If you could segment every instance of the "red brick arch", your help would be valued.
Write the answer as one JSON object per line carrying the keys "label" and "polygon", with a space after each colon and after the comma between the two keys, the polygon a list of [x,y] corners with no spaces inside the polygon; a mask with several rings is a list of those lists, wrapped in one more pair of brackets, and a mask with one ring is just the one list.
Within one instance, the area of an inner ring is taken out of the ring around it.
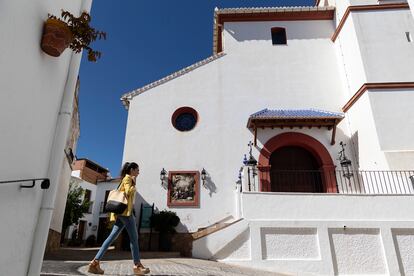
{"label": "red brick arch", "polygon": [[337,193],[336,180],[333,173],[335,166],[329,153],[325,147],[319,141],[312,137],[302,133],[292,132],[286,132],[273,137],[265,144],[260,153],[259,160],[259,167],[260,191],[271,191],[270,174],[270,157],[273,152],[282,147],[289,146],[296,146],[301,147],[309,151],[314,156],[318,163],[320,169],[323,173],[323,184],[325,192],[330,193]]}

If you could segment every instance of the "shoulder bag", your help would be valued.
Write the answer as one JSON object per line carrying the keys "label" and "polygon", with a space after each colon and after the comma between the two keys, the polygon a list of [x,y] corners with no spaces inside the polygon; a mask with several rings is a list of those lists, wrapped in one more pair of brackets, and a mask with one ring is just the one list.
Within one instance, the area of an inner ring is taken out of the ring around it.
{"label": "shoulder bag", "polygon": [[126,209],[128,205],[128,201],[125,193],[124,192],[119,190],[120,186],[121,186],[122,182],[121,182],[117,189],[110,191],[109,195],[108,196],[105,208],[105,212],[111,212],[117,214],[122,214]]}

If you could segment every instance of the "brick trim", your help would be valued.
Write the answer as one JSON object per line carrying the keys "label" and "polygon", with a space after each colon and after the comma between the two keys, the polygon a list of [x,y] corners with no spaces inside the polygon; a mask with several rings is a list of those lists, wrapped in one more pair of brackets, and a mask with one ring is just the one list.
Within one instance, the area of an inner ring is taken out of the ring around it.
{"label": "brick trim", "polygon": [[343,112],[347,112],[358,100],[368,89],[401,89],[414,88],[414,82],[389,82],[385,83],[367,83],[363,84],[359,90],[353,95],[343,107],[342,110]]}
{"label": "brick trim", "polygon": [[351,12],[360,11],[384,10],[393,9],[409,9],[409,5],[406,3],[391,3],[391,4],[369,5],[367,5],[349,6],[345,12],[332,37],[331,38],[332,41],[335,42],[341,31],[347,19]]}

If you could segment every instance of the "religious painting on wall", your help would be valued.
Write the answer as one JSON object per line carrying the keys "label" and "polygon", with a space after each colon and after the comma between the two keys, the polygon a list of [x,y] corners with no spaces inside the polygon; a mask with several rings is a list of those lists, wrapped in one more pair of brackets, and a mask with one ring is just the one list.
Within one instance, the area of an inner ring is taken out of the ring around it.
{"label": "religious painting on wall", "polygon": [[168,200],[167,205],[170,207],[199,207],[199,171],[169,171],[168,196]]}

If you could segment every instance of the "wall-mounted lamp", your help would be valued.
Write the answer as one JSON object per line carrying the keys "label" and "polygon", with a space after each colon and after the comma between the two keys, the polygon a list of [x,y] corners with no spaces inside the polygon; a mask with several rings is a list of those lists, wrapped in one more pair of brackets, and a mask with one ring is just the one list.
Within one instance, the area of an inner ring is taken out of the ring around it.
{"label": "wall-mounted lamp", "polygon": [[249,158],[246,163],[245,165],[252,166],[256,166],[257,164],[257,160],[253,157],[252,152],[252,148],[253,144],[250,140],[248,144],[249,148]]}
{"label": "wall-mounted lamp", "polygon": [[201,172],[201,176],[202,184],[205,188],[206,186],[207,173],[205,169],[203,168]]}
{"label": "wall-mounted lamp", "polygon": [[160,173],[161,186],[165,187],[165,181],[167,173],[167,171],[163,168]]}
{"label": "wall-mounted lamp", "polygon": [[244,154],[243,163],[245,165],[247,165],[248,161],[246,155],[247,154]]}
{"label": "wall-mounted lamp", "polygon": [[353,176],[353,174],[350,170],[351,166],[352,168],[352,164],[351,160],[348,159],[345,154],[345,148],[346,144],[341,141],[340,144],[341,148],[342,148],[340,152],[339,153],[339,158],[340,164],[343,170],[344,171],[343,176],[349,179]]}

